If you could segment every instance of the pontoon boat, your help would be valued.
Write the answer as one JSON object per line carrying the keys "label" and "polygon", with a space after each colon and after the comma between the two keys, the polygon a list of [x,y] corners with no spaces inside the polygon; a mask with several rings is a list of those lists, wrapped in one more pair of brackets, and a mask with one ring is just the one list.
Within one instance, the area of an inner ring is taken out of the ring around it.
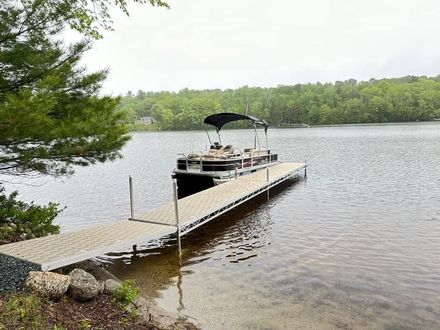
{"label": "pontoon boat", "polygon": [[[180,192],[186,195],[183,191],[194,190],[202,190],[213,186],[265,168],[278,163],[278,155],[271,152],[268,147],[267,136],[268,123],[263,120],[251,116],[233,113],[221,113],[208,116],[204,119],[205,129],[210,145],[209,150],[198,154],[183,154],[177,160],[177,167],[173,172],[173,176],[177,179]],[[255,134],[254,142],[254,146],[240,150],[231,145],[222,146],[220,131],[225,124],[242,120],[247,120],[252,122]],[[264,128],[266,145],[262,148],[257,132],[257,125]],[[212,142],[206,125],[211,125],[215,127],[218,137],[218,141]]]}

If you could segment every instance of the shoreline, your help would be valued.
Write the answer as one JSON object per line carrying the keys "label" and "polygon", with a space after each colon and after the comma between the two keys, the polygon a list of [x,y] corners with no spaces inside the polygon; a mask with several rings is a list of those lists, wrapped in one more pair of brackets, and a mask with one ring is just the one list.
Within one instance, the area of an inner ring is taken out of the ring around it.
{"label": "shoreline", "polygon": [[[193,320],[189,320],[188,318],[177,315],[162,308],[155,302],[153,298],[143,295],[141,292],[140,294],[133,303],[142,317],[154,326],[160,329],[187,330],[194,330],[201,329],[199,324],[194,324]],[[67,266],[54,270],[54,272],[63,273],[67,273],[76,268],[80,268],[93,275],[97,280],[104,281],[108,279],[112,279],[118,282],[122,282],[120,279],[106,269],[103,264],[96,260],[92,259],[90,259]]]}
{"label": "shoreline", "polygon": [[[190,321],[188,317],[175,314],[160,307],[152,298],[140,293],[138,297],[132,302],[132,306],[126,310],[130,311],[134,308],[141,318],[155,329],[196,330],[201,328],[195,319]],[[24,283],[30,271],[41,271],[39,266],[0,254],[1,260],[4,267],[0,267],[0,294],[27,292],[24,289]],[[117,281],[118,283],[122,283],[122,281],[105,268],[104,264],[95,259],[88,259],[83,261],[59,268],[55,269],[50,272],[67,275],[73,270],[77,268],[81,269],[92,275],[99,281],[104,281],[110,279]]]}
{"label": "shoreline", "polygon": [[[394,126],[415,125],[413,126],[422,125],[440,125],[440,119],[436,120],[424,121],[393,122],[361,123],[330,124],[308,124],[309,127],[290,127],[274,126],[270,126],[270,129],[274,130],[275,129],[285,130],[296,129],[319,128],[334,127],[355,127]],[[155,130],[149,129],[141,130],[143,129],[133,130],[129,130],[129,133],[146,133],[144,132],[153,133],[181,132],[205,132],[202,128],[201,129],[179,130]],[[242,130],[247,128],[226,128],[223,130],[227,131]]]}

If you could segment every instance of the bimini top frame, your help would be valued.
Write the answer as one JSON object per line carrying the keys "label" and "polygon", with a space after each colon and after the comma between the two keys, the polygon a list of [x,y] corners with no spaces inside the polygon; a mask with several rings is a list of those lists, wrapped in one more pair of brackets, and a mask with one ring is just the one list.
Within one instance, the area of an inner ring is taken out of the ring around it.
{"label": "bimini top frame", "polygon": [[266,146],[267,144],[267,131],[269,124],[265,121],[253,116],[239,114],[233,113],[220,113],[214,114],[209,116],[204,119],[205,129],[207,133],[209,141],[212,144],[206,125],[207,124],[214,126],[218,135],[220,144],[221,144],[220,134],[219,133],[222,127],[226,124],[234,121],[247,120],[251,121],[253,123],[256,136],[259,145],[258,135],[256,129],[256,125],[263,126],[265,131],[266,137]]}

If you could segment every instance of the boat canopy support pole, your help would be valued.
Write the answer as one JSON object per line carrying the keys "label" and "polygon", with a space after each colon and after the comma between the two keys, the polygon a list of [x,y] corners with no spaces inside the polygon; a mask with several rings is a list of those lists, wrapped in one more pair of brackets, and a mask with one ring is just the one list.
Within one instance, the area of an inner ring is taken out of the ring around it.
{"label": "boat canopy support pole", "polygon": [[177,180],[175,179],[173,179],[173,193],[174,201],[175,215],[177,231],[177,240],[178,248],[179,260],[181,257],[181,240],[180,225],[179,221],[178,202],[178,191]]}
{"label": "boat canopy support pole", "polygon": [[267,130],[265,130],[265,134],[266,144],[266,148],[269,149],[268,142]]}
{"label": "boat canopy support pole", "polygon": [[206,125],[204,125],[205,131],[207,135],[210,145],[211,147],[212,144],[208,130]]}
{"label": "boat canopy support pole", "polygon": [[254,122],[253,127],[254,125],[255,136],[258,143],[258,147],[261,148],[260,142],[257,131],[256,125]]}

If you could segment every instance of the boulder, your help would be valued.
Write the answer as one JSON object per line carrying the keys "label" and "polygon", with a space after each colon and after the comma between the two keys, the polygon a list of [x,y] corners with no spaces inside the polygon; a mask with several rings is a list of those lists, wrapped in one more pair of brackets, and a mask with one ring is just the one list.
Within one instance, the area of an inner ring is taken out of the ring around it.
{"label": "boulder", "polygon": [[100,295],[104,294],[105,286],[105,282],[103,281],[99,281],[99,290],[98,294]]}
{"label": "boulder", "polygon": [[71,280],[70,276],[49,272],[31,271],[28,276],[25,282],[25,287],[35,292],[41,296],[50,298],[55,300],[61,298],[67,291],[69,287]]}
{"label": "boulder", "polygon": [[107,279],[105,282],[104,293],[107,294],[111,294],[117,289],[121,286],[121,283],[115,280],[111,279]]}
{"label": "boulder", "polygon": [[79,301],[84,301],[91,300],[99,294],[100,287],[99,283],[94,276],[88,273],[81,269],[75,269],[69,273],[69,275],[71,280],[68,292],[75,299]]}

